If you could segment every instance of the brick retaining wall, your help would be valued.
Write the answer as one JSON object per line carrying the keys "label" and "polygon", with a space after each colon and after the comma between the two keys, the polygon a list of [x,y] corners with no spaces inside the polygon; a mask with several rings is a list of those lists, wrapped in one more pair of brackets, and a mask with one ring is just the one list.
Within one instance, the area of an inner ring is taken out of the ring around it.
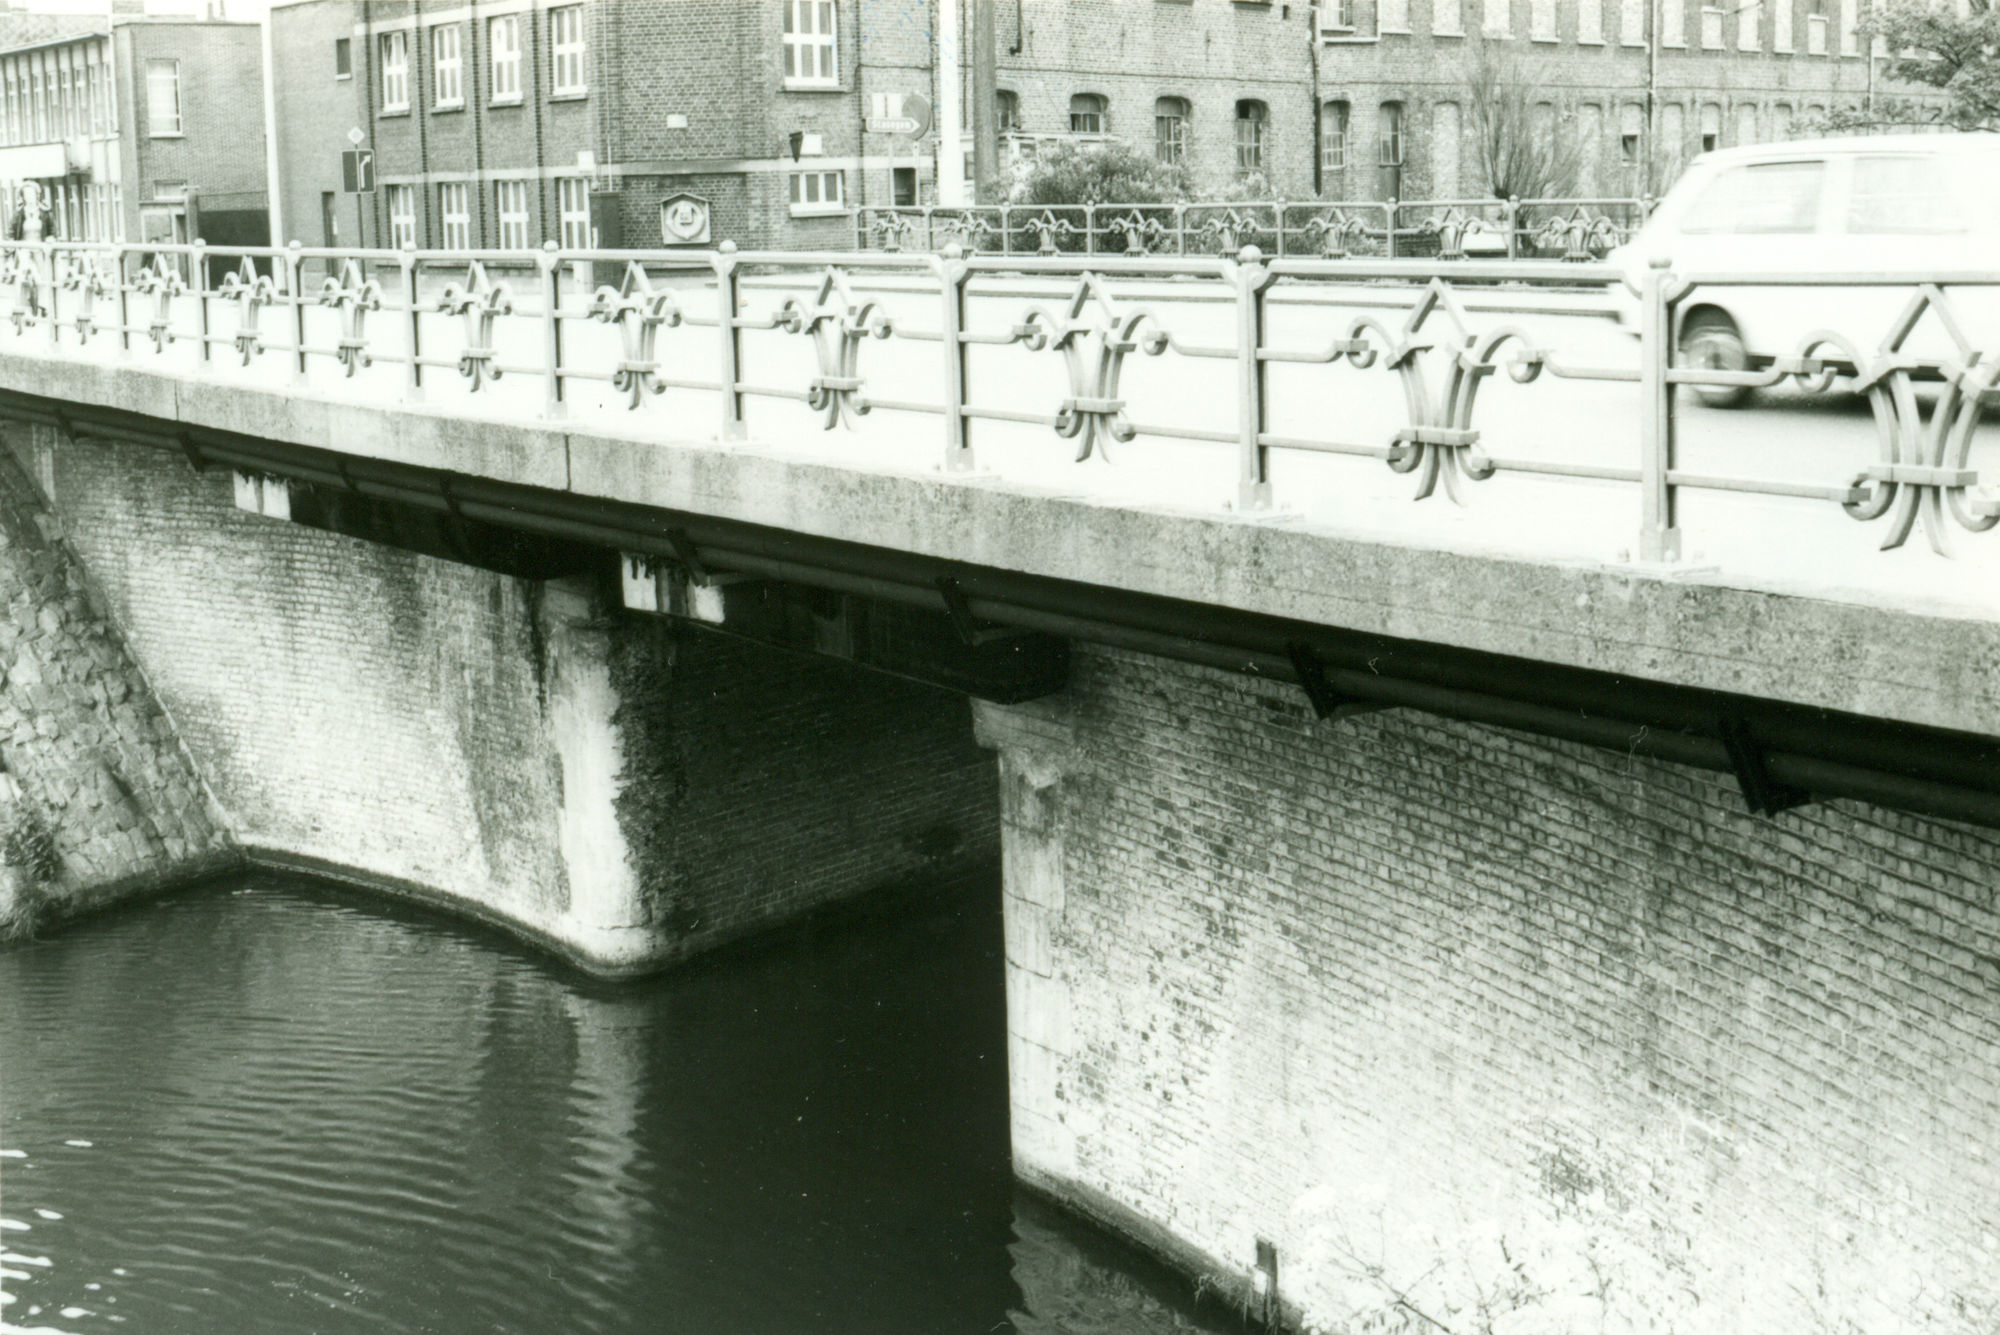
{"label": "brick retaining wall", "polygon": [[1260,1238],[1275,1245],[1284,1308],[1303,1328],[1428,1329],[1402,1302],[1459,1331],[1728,1331],[1993,1331],[2000,1313],[2000,835],[1841,801],[1755,819],[1725,777],[1399,712],[1317,723],[1296,690],[1118,652],[1079,651],[1069,694],[1040,706],[978,711],[983,738],[1001,749],[1016,1164],[1025,1179],[1143,1239],[1223,1289],[1248,1294]]}

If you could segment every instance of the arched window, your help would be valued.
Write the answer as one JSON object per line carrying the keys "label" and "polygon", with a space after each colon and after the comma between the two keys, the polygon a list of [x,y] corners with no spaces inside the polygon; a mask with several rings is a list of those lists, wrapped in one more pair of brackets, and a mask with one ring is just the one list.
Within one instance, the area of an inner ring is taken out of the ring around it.
{"label": "arched window", "polygon": [[1330,174],[1343,171],[1347,164],[1347,150],[1351,111],[1349,103],[1343,100],[1324,102],[1321,111],[1321,160],[1323,172]]}
{"label": "arched window", "polygon": [[995,92],[996,129],[997,133],[1006,134],[1018,132],[1020,128],[1019,96],[1011,90],[1001,89]]}
{"label": "arched window", "polygon": [[1268,109],[1262,101],[1246,99],[1236,103],[1236,132],[1237,166],[1239,174],[1246,174],[1263,170],[1265,132],[1268,119]]}
{"label": "arched window", "polygon": [[1190,103],[1182,97],[1160,97],[1156,102],[1156,159],[1164,164],[1177,165],[1186,162],[1188,125],[1191,111]]}
{"label": "arched window", "polygon": [[1099,135],[1108,132],[1108,100],[1102,95],[1091,93],[1079,93],[1072,96],[1070,103],[1070,131],[1075,134]]}
{"label": "arched window", "polygon": [[1378,163],[1384,167],[1401,167],[1404,161],[1404,144],[1403,103],[1393,101],[1381,103],[1379,110]]}
{"label": "arched window", "polygon": [[1700,109],[1701,151],[1712,152],[1721,146],[1722,113],[1720,105],[1713,103],[1706,103]]}

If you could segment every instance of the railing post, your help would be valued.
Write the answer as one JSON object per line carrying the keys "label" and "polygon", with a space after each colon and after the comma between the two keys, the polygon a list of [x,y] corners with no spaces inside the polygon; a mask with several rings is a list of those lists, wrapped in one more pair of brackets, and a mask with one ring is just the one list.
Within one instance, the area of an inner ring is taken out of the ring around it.
{"label": "railing post", "polygon": [[303,263],[300,242],[294,240],[287,246],[283,259],[291,304],[294,352],[293,384],[304,384],[308,377],[307,337]]}
{"label": "railing post", "polygon": [[944,352],[946,437],[944,467],[949,472],[971,471],[975,466],[970,422],[963,410],[967,402],[969,349],[963,340],[966,312],[966,286],[970,274],[959,245],[949,243],[933,268],[941,287],[941,341]]}
{"label": "railing post", "polygon": [[190,257],[191,265],[190,285],[195,296],[198,316],[198,343],[201,362],[205,365],[212,359],[209,338],[211,330],[211,315],[209,307],[209,296],[206,284],[206,255],[204,242],[197,240],[192,244]]}
{"label": "railing post", "polygon": [[407,395],[413,401],[422,401],[424,394],[422,356],[422,309],[418,291],[419,271],[413,242],[399,251],[398,262],[407,311],[408,372],[406,378]]}
{"label": "railing post", "polygon": [[1184,201],[1179,201],[1174,204],[1174,222],[1176,237],[1176,254],[1182,256],[1186,255],[1186,220],[1187,206]]}
{"label": "railing post", "polygon": [[1666,375],[1672,362],[1672,312],[1668,299],[1668,258],[1652,257],[1641,287],[1640,386],[1641,390],[1640,461],[1642,500],[1641,560],[1649,562],[1668,562],[1680,559],[1680,540],[1675,511],[1675,492],[1669,476],[1674,466],[1675,436],[1674,387]]}
{"label": "railing post", "polygon": [[1393,259],[1396,255],[1396,242],[1398,203],[1397,199],[1391,198],[1384,203],[1385,229],[1385,258]]}
{"label": "railing post", "polygon": [[44,284],[47,294],[47,305],[46,318],[51,346],[60,345],[59,299],[60,283],[58,279],[56,264],[56,254],[53,243],[44,243],[47,258],[44,268]]}
{"label": "railing post", "polygon": [[1265,334],[1265,292],[1272,280],[1259,248],[1251,244],[1237,252],[1233,276],[1236,288],[1238,387],[1239,467],[1238,510],[1243,511],[1268,510],[1273,505],[1268,469],[1268,450],[1261,440],[1266,428],[1266,367],[1260,356]]}
{"label": "railing post", "polygon": [[740,298],[740,275],[735,242],[724,239],[712,260],[717,279],[720,346],[720,379],[722,391],[722,419],[720,440],[740,441],[746,438],[740,370],[741,342],[738,310]]}
{"label": "railing post", "polygon": [[1084,223],[1086,238],[1085,253],[1094,255],[1096,251],[1096,207],[1092,204],[1085,204],[1084,209]]}
{"label": "railing post", "polygon": [[1520,203],[1518,195],[1510,195],[1506,205],[1506,235],[1507,255],[1509,259],[1519,259],[1519,225]]}
{"label": "railing post", "polygon": [[126,262],[130,252],[121,247],[117,254],[116,266],[121,352],[130,354],[131,346],[129,302],[130,286],[126,270]]}
{"label": "railing post", "polygon": [[546,383],[544,416],[549,419],[561,419],[565,414],[565,398],[562,371],[562,325],[560,312],[562,296],[562,272],[565,267],[559,258],[556,241],[547,241],[537,256],[543,303],[543,349]]}
{"label": "railing post", "polygon": [[1285,220],[1286,220],[1286,202],[1280,199],[1274,202],[1275,214],[1275,236],[1276,256],[1281,259],[1287,255]]}
{"label": "railing post", "polygon": [[1002,241],[1001,255],[1012,255],[1011,236],[1012,224],[1011,217],[1012,209],[1010,205],[1002,204],[1000,208]]}

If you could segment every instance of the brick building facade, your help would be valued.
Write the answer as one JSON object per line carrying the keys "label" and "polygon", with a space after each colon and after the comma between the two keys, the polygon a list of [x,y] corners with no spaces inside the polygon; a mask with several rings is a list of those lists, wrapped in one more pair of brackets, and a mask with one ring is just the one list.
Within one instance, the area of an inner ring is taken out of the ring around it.
{"label": "brick building facade", "polygon": [[[857,206],[931,201],[940,157],[935,127],[921,139],[871,129],[888,97],[937,98],[937,0],[466,0],[300,0],[272,11],[285,213],[291,237],[310,243],[500,248],[563,244],[638,247],[731,240],[757,247],[845,247]],[[1584,145],[1578,192],[1621,196],[1661,187],[1702,148],[1787,138],[1795,124],[1874,97],[1880,63],[1863,49],[1856,0],[1795,0],[1726,8],[1716,0],[1329,0],[1316,5],[1243,0],[1022,0],[997,13],[996,100],[1004,147],[1018,156],[1053,138],[1121,138],[1186,167],[1192,187],[1210,198],[1270,191],[1291,198],[1480,198],[1490,189],[1474,138],[1468,68],[1481,44],[1504,53],[1510,79],[1531,89],[1535,121]],[[353,129],[375,150],[380,189],[361,199],[342,193],[339,159]],[[685,195],[706,206],[710,226],[668,227],[667,205]],[[971,50],[970,4],[959,4],[959,50]],[[969,131],[944,170],[966,170]]]}
{"label": "brick building facade", "polygon": [[4,189],[9,227],[18,224],[22,183],[32,180],[48,210],[48,234],[65,239],[187,241],[198,237],[219,244],[262,244],[268,237],[262,136],[244,129],[259,122],[263,96],[259,30],[256,24],[118,14],[97,18],[95,29],[0,50],[0,189]]}

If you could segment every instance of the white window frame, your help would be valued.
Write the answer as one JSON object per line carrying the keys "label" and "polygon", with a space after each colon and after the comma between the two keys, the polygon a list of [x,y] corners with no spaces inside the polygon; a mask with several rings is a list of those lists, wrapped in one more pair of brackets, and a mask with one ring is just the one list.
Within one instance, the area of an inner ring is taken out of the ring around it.
{"label": "white window frame", "polygon": [[1686,0],[1660,0],[1661,47],[1667,48],[1685,49],[1687,45]]}
{"label": "white window frame", "polygon": [[433,71],[433,106],[438,109],[455,109],[464,107],[464,42],[462,25],[455,22],[434,24],[430,29]]}
{"label": "white window frame", "polygon": [[1859,21],[1859,9],[1858,0],[1839,0],[1840,44],[1841,57],[1856,58],[1862,56],[1862,50],[1858,25]]}
{"label": "white window frame", "polygon": [[568,5],[548,10],[550,42],[551,96],[569,97],[586,95],[588,89],[587,44],[584,6]]}
{"label": "white window frame", "polygon": [[[1242,99],[1237,103],[1234,121],[1235,173],[1239,177],[1268,170],[1268,134],[1270,114],[1268,105],[1256,99]],[[1241,113],[1246,107],[1255,108],[1255,113],[1246,116]]]}
{"label": "white window frame", "polygon": [[1775,53],[1790,54],[1794,49],[1794,6],[1797,0],[1773,0],[1775,6],[1773,16],[1773,40],[1772,49]]}
{"label": "white window frame", "polygon": [[488,20],[491,100],[494,104],[517,104],[522,101],[520,19],[516,13],[496,16]]}
{"label": "white window frame", "polygon": [[1169,95],[1156,99],[1155,120],[1155,159],[1167,165],[1185,165],[1188,160],[1189,137],[1188,132],[1191,115],[1191,103],[1185,98]]}
{"label": "white window frame", "polygon": [[1725,50],[1727,10],[1715,0],[1709,0],[1701,9],[1701,45],[1704,50]]}
{"label": "white window frame", "polygon": [[1405,163],[1406,104],[1392,101],[1380,104],[1377,109],[1378,123],[1377,143],[1379,167],[1403,167]]}
{"label": "white window frame", "polygon": [[[146,63],[147,131],[150,138],[183,137],[183,117],[180,93],[179,61],[171,59],[147,59]],[[163,86],[159,77],[163,72],[166,77],[165,88],[167,99],[171,105],[170,114],[163,114],[161,92]]]}
{"label": "white window frame", "polygon": [[1352,0],[1322,0],[1318,12],[1319,30],[1322,35],[1345,36],[1351,34],[1354,29],[1352,9]]}
{"label": "white window frame", "polygon": [[494,185],[496,215],[498,222],[498,244],[501,249],[524,250],[533,248],[530,226],[531,219],[528,182],[524,180],[499,180]]}
{"label": "white window frame", "polygon": [[1581,45],[1602,45],[1604,41],[1604,19],[1603,0],[1578,0],[1577,10],[1578,18],[1577,42]]}
{"label": "white window frame", "polygon": [[407,113],[410,109],[409,76],[409,32],[402,30],[380,33],[379,48],[381,71],[382,113],[387,114]]}
{"label": "white window frame", "polygon": [[788,88],[835,88],[839,87],[838,0],[783,0],[781,39],[783,50],[783,85]]}
{"label": "white window frame", "polygon": [[1102,94],[1086,92],[1072,95],[1069,111],[1069,130],[1072,134],[1096,136],[1105,134],[1108,130],[1109,116],[1109,98]]}
{"label": "white window frame", "polygon": [[470,250],[472,246],[469,188],[466,182],[441,182],[438,187],[438,199],[441,247],[446,250]]}
{"label": "white window frame", "polygon": [[1556,0],[1530,0],[1530,41],[1550,43],[1557,41],[1557,27],[1558,21]]}
{"label": "white window frame", "polygon": [[1332,99],[1321,103],[1321,168],[1323,173],[1342,172],[1346,169],[1352,120],[1352,105],[1344,100]]}
{"label": "white window frame", "polygon": [[1829,15],[1822,9],[1815,9],[1808,12],[1807,41],[1807,54],[1813,56],[1826,56],[1829,52]]}
{"label": "white window frame", "polygon": [[[335,40],[335,81],[348,81],[352,79],[353,71],[353,60],[352,39],[344,37]],[[340,56],[345,50],[347,68],[344,72],[340,68]]]}
{"label": "white window frame", "polygon": [[1410,32],[1409,16],[1407,0],[1378,0],[1376,28],[1378,34],[1406,34]]}
{"label": "white window frame", "polygon": [[1432,22],[1433,34],[1438,36],[1461,37],[1465,36],[1463,6],[1465,0],[1433,0],[1432,11]]}
{"label": "white window frame", "polygon": [[558,177],[557,181],[559,232],[560,247],[565,250],[587,250],[593,248],[595,239],[592,224],[588,177]]}
{"label": "white window frame", "polygon": [[829,216],[844,214],[846,210],[844,191],[844,172],[836,169],[816,169],[808,171],[795,171],[788,174],[789,214],[794,217]]}
{"label": "white window frame", "polygon": [[391,245],[397,249],[412,249],[416,244],[415,188],[408,185],[388,185],[387,190],[387,203],[391,234]]}
{"label": "white window frame", "polygon": [[1482,31],[1484,36],[1494,38],[1506,38],[1512,35],[1512,15],[1509,0],[1483,0]]}

